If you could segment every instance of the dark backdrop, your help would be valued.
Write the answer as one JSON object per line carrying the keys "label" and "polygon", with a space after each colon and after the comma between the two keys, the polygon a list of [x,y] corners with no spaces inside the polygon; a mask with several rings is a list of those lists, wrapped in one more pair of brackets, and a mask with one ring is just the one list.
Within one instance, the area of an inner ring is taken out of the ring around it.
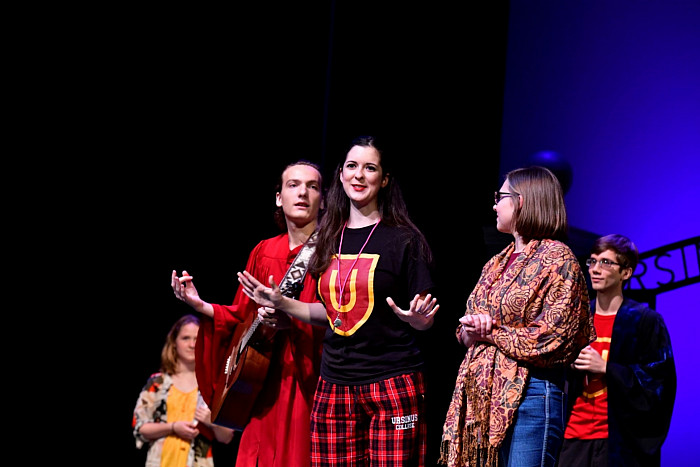
{"label": "dark backdrop", "polygon": [[[472,5],[467,13],[457,5],[381,5],[367,1],[335,1],[324,7],[285,4],[236,7],[234,11],[163,11],[128,20],[104,52],[109,85],[99,93],[111,115],[108,124],[96,131],[111,157],[96,188],[109,193],[92,227],[111,237],[98,261],[107,266],[101,312],[113,313],[108,328],[120,338],[113,358],[118,376],[108,403],[116,448],[123,465],[140,465],[144,454],[136,450],[129,426],[136,397],[150,373],[158,370],[160,350],[170,325],[190,308],[175,299],[168,283],[172,269],[190,271],[201,295],[210,302],[231,303],[237,286],[235,274],[243,268],[249,252],[258,240],[278,233],[272,221],[276,177],[287,162],[302,157],[317,161],[327,174],[343,155],[340,148],[359,132],[389,135],[404,161],[396,174],[415,222],[424,231],[435,252],[440,313],[422,341],[428,355],[429,413],[429,461],[436,461],[443,422],[463,353],[452,335],[467,298],[490,251],[484,244],[483,226],[493,226],[492,193],[499,185],[498,168],[508,11],[501,3]],[[233,449],[219,447],[219,465],[232,465]]]}

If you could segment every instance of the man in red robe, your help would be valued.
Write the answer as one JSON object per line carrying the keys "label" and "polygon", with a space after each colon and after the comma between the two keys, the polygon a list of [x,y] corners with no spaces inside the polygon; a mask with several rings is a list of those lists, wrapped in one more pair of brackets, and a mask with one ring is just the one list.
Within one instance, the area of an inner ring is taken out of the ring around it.
{"label": "man in red robe", "polygon": [[[271,351],[264,383],[253,405],[250,418],[241,435],[236,462],[236,467],[263,466],[309,466],[311,445],[309,423],[314,393],[319,375],[322,341],[325,329],[307,324],[274,310],[260,307],[239,288],[231,306],[208,303],[201,299],[187,271],[183,271],[180,278],[173,270],[171,282],[175,295],[203,315],[196,344],[196,370],[200,393],[211,408],[214,396],[224,383],[221,379],[237,325],[251,319],[251,314],[257,314],[261,324],[269,329],[258,329],[271,337]],[[281,228],[286,227],[286,232],[258,243],[249,256],[246,269],[259,280],[267,283],[271,275],[279,283],[316,227],[322,200],[322,176],[317,166],[305,160],[291,164],[283,171],[276,197],[277,206],[276,219]],[[303,281],[303,288],[298,297],[300,301],[317,302],[316,281],[307,273]],[[226,397],[236,397],[231,393]]]}

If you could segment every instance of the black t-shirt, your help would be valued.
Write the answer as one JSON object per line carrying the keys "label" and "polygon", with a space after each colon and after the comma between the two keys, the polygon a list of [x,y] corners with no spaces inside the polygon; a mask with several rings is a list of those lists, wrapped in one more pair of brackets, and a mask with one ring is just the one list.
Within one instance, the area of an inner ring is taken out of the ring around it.
{"label": "black t-shirt", "polygon": [[[401,309],[408,309],[411,300],[416,294],[433,288],[429,265],[418,254],[418,239],[413,231],[407,228],[391,227],[381,222],[368,239],[374,225],[356,229],[346,228],[343,235],[339,274],[337,255],[333,257],[331,264],[318,281],[319,296],[326,306],[330,327],[326,332],[321,367],[321,375],[326,381],[347,385],[364,384],[423,369],[424,360],[415,338],[415,329],[399,319],[385,300],[390,296]],[[338,300],[342,288],[343,292],[342,308]],[[340,324],[334,325],[336,318],[340,318]]]}

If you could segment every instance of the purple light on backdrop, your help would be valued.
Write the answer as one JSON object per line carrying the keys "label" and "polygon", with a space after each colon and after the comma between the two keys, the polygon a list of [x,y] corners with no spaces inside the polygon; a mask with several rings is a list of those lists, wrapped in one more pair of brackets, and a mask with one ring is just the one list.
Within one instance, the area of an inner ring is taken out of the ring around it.
{"label": "purple light on backdrop", "polygon": [[[700,159],[700,2],[654,0],[636,3],[603,1],[581,2],[532,2],[511,0],[501,145],[501,174],[539,159],[543,163],[570,164],[571,185],[565,193],[570,225],[596,235],[618,233],[631,237],[642,253],[700,236],[700,217],[696,213]],[[688,325],[688,317],[697,314],[700,297],[700,284],[696,283],[656,295],[656,309],[663,315],[671,334],[678,375],[678,389],[670,432],[662,450],[662,466],[688,465],[699,457],[694,450],[696,411],[693,390],[698,384],[694,327]],[[668,272],[654,269],[646,279],[651,283],[668,281]],[[660,265],[677,268],[679,257],[660,258]],[[696,274],[698,264],[689,264],[689,275]]]}
{"label": "purple light on backdrop", "polygon": [[573,181],[573,171],[570,163],[558,152],[545,150],[534,153],[530,158],[530,163],[534,165],[539,165],[550,169],[558,179],[562,187],[564,194],[566,194],[571,186]]}

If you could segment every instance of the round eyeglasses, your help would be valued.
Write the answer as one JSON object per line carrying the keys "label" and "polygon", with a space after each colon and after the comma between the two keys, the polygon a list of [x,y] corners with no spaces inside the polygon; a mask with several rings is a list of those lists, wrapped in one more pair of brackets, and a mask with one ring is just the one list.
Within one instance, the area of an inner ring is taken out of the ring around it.
{"label": "round eyeglasses", "polygon": [[588,268],[595,268],[596,264],[600,264],[602,268],[607,270],[611,270],[614,265],[621,266],[620,263],[615,262],[604,258],[599,260],[597,260],[592,258],[588,258],[585,263]]}
{"label": "round eyeglasses", "polygon": [[494,198],[495,204],[499,204],[500,200],[506,197],[511,197],[516,193],[504,192],[503,192],[498,191],[494,192]]}

